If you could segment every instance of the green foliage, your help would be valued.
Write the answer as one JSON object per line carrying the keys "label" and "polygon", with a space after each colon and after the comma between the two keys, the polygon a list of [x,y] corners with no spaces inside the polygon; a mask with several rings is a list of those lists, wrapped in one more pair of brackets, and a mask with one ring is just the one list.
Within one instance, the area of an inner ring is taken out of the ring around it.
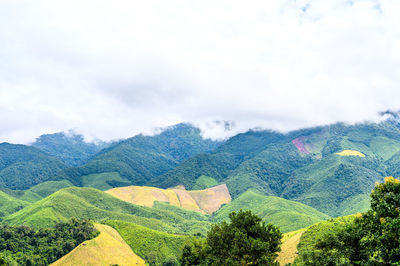
{"label": "green foliage", "polygon": [[214,178],[203,175],[197,179],[195,184],[192,189],[193,190],[200,190],[205,189],[218,185],[218,183]]}
{"label": "green foliage", "polygon": [[16,212],[29,205],[29,203],[12,197],[5,193],[1,191],[0,192],[0,220],[5,216]]}
{"label": "green foliage", "polygon": [[252,212],[260,217],[265,221],[279,227],[282,232],[288,232],[297,230],[311,225],[320,221],[328,219],[329,216],[301,203],[288,200],[272,196],[266,196],[256,191],[248,190],[230,203],[224,206],[213,215],[212,220],[216,222],[220,222],[228,219],[231,212],[240,210],[241,209],[245,209],[252,210]]}
{"label": "green foliage", "polygon": [[[85,176],[82,177],[82,186],[85,187],[91,187],[96,188],[102,190],[106,190],[119,186],[127,186],[131,184],[131,182],[127,179],[120,176],[118,172],[104,172],[106,173],[96,174],[92,174]],[[113,186],[114,184],[118,186]]]}
{"label": "green foliage", "polygon": [[283,135],[277,132],[265,131],[248,131],[248,132],[234,136],[218,147],[210,154],[201,154],[189,159],[165,174],[152,179],[146,184],[166,188],[173,187],[177,185],[183,185],[188,189],[192,189],[196,184],[196,180],[203,175],[211,177],[220,182],[225,178],[244,161],[255,156],[255,155],[263,150],[266,145],[276,142],[282,139]]}
{"label": "green foliage", "polygon": [[[252,187],[266,195],[271,195],[301,202],[329,215],[338,216],[366,210],[368,206],[368,195],[376,181],[380,181],[389,173],[400,174],[400,130],[389,123],[384,122],[379,124],[366,123],[351,126],[342,124],[336,124],[328,126],[291,132],[277,142],[262,147],[262,151],[244,161],[229,174],[225,180],[219,181],[227,184],[232,196],[235,198]],[[353,156],[341,157],[335,153],[346,149],[353,149],[363,153],[367,156],[362,158]],[[307,152],[300,152],[292,142],[295,138],[299,138]],[[391,147],[385,151],[384,147]],[[358,205],[353,205],[356,201]]]}
{"label": "green foliage", "polygon": [[298,247],[300,255],[295,262],[299,265],[398,265],[400,261],[400,180],[388,176],[383,183],[378,183],[375,187],[371,194],[371,210],[354,218],[344,223],[338,223],[330,222],[330,228],[323,228],[319,225],[310,228],[304,234]]}
{"label": "green foliage", "polygon": [[111,143],[101,142],[97,141],[97,142],[90,143],[85,141],[83,136],[79,134],[75,134],[74,132],[68,132],[68,134],[61,132],[59,133],[42,135],[33,143],[31,145],[49,154],[54,156],[67,165],[72,166],[76,166],[81,165],[86,162],[94,155],[104,148],[108,147]]}
{"label": "green foliage", "polygon": [[12,189],[27,189],[35,185],[46,181],[53,180],[62,179],[63,174],[62,170],[66,168],[66,166],[55,158],[50,156],[43,152],[33,147],[4,143],[0,144],[0,187]]}
{"label": "green foliage", "polygon": [[181,265],[277,265],[275,261],[277,254],[280,249],[281,238],[282,236],[278,228],[270,224],[265,224],[262,219],[248,211],[241,210],[237,213],[233,212],[229,215],[230,223],[224,222],[218,224],[214,224],[208,234],[205,242],[197,241],[185,245],[182,250]]}
{"label": "green foliage", "polygon": [[340,245],[338,245],[339,240],[337,236],[339,232],[343,232],[347,226],[349,226],[354,220],[355,216],[350,216],[340,217],[321,222],[311,226],[303,233],[300,242],[297,247],[299,255],[296,259],[294,265],[349,265],[350,261],[344,256]]}
{"label": "green foliage", "polygon": [[[68,169],[67,174],[74,184],[82,186],[82,176],[88,176],[93,174],[97,174],[115,172],[119,174],[124,181],[128,180],[132,185],[142,185],[148,182],[150,179],[163,174],[175,167],[181,162],[195,155],[208,152],[215,148],[220,143],[207,139],[203,139],[199,129],[187,124],[180,124],[175,126],[167,128],[159,134],[154,136],[147,136],[139,135],[120,142],[110,147],[103,150],[95,156],[86,164],[80,167]],[[115,176],[110,176],[110,181],[122,181],[120,180],[114,180]],[[108,180],[103,179],[103,184]]]}
{"label": "green foliage", "polygon": [[175,233],[198,234],[204,234],[208,229],[210,225],[207,219],[197,219],[198,216],[193,215],[188,211],[175,212],[166,208],[151,208],[134,205],[118,199],[106,193],[96,189],[71,187],[63,189],[5,218],[4,221],[12,225],[19,225],[23,224],[38,228],[53,226],[56,222],[65,221],[74,217],[82,219],[91,219],[95,221],[100,222],[110,219],[127,221],[158,230]]}
{"label": "green foliage", "polygon": [[56,224],[53,228],[48,228],[35,231],[26,226],[20,226],[14,227],[6,225],[0,225],[0,256],[4,258],[1,262],[5,262],[11,265],[15,263],[19,265],[47,265],[55,261],[68,253],[79,244],[96,236],[98,233],[94,228],[92,223],[86,220],[81,220],[71,219],[70,221]]}
{"label": "green foliage", "polygon": [[132,249],[136,254],[145,259],[145,261],[151,265],[177,265],[170,263],[176,262],[180,254],[180,249],[182,246],[189,238],[188,236],[176,235],[170,234],[149,229],[132,223],[121,221],[115,221],[111,220],[104,223],[111,226],[117,230],[124,240]]}

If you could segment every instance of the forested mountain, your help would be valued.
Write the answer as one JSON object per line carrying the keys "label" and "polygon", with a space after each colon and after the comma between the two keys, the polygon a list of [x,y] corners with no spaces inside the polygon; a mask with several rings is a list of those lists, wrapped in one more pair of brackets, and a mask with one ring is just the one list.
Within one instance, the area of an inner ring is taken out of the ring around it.
{"label": "forested mountain", "polygon": [[[209,152],[218,146],[219,142],[203,138],[199,129],[189,124],[179,124],[174,126],[167,128],[159,134],[154,136],[148,136],[140,135],[124,140],[117,144],[103,150],[95,156],[86,164],[80,167],[68,169],[68,173],[71,181],[77,185],[84,186],[95,183],[97,187],[106,189],[112,187],[132,184],[135,185],[142,185],[152,178],[161,175],[177,166],[181,162],[195,155]],[[92,181],[99,178],[103,179],[99,183]],[[98,174],[107,173],[100,176]]]}
{"label": "forested mountain", "polygon": [[193,157],[184,162],[174,169],[161,176],[158,176],[149,181],[148,184],[165,188],[172,187],[178,185],[182,185],[191,190],[195,184],[197,179],[202,175],[211,177],[219,181],[224,180],[236,168],[244,161],[250,159],[265,148],[269,144],[277,142],[285,138],[283,134],[271,131],[248,131],[248,132],[236,135],[222,144],[209,154],[201,154]]}
{"label": "forested mountain", "polygon": [[54,156],[64,163],[70,166],[78,166],[83,164],[88,161],[91,157],[97,153],[102,149],[107,147],[112,144],[110,143],[99,141],[90,143],[85,141],[82,135],[71,132],[66,133],[60,132],[61,133],[48,134],[42,135],[37,138],[35,142],[30,145],[35,147],[49,154]]}
{"label": "forested mountain", "polygon": [[47,181],[60,179],[63,175],[62,170],[68,167],[57,159],[34,147],[5,143],[0,143],[0,187],[15,189],[26,189],[37,184]]}
{"label": "forested mountain", "polygon": [[228,140],[209,154],[201,154],[189,159],[165,174],[154,178],[147,184],[166,188],[181,184],[185,185],[189,189],[194,187],[199,177],[207,176],[221,183],[226,183],[232,196],[236,198],[249,189],[255,189],[265,195],[280,197],[301,202],[315,208],[320,211],[333,216],[350,214],[359,211],[366,210],[369,206],[368,196],[375,182],[382,180],[384,176],[400,174],[400,131],[398,125],[389,120],[378,124],[374,123],[366,123],[351,125],[339,123],[327,126],[299,130],[283,134],[267,131],[251,131],[235,136]]}

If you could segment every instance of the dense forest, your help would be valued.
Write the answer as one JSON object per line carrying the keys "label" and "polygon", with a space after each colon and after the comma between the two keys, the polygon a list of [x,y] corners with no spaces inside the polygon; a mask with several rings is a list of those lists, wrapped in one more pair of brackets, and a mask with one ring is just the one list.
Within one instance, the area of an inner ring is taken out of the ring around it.
{"label": "dense forest", "polygon": [[57,223],[54,227],[48,228],[43,228],[39,230],[34,230],[27,226],[18,226],[0,225],[0,260],[9,265],[47,265],[57,260],[69,252],[81,243],[92,238],[96,237],[98,232],[94,228],[92,222],[85,220],[72,219],[64,223]]}

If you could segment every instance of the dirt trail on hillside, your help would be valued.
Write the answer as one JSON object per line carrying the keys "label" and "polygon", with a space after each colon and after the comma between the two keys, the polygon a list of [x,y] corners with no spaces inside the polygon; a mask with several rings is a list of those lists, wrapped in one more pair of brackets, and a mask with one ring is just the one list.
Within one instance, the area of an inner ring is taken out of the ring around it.
{"label": "dirt trail on hillside", "polygon": [[300,241],[301,236],[303,232],[299,232],[289,237],[289,238],[283,241],[283,243],[281,247],[281,252],[278,253],[277,261],[281,264],[279,265],[284,265],[288,263],[293,263],[293,262],[297,255],[297,246]]}

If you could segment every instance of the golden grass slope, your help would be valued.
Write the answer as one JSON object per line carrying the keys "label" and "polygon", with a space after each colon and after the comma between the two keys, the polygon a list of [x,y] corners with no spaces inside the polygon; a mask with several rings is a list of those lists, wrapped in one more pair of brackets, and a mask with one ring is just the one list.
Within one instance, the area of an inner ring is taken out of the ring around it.
{"label": "golden grass slope", "polygon": [[100,231],[100,235],[93,239],[83,242],[69,253],[50,265],[56,266],[85,265],[125,265],[123,266],[132,265],[146,265],[144,260],[135,254],[122,238],[116,230],[107,225],[95,224],[96,229]]}
{"label": "golden grass slope", "polygon": [[289,263],[293,263],[297,255],[297,245],[299,244],[301,236],[305,229],[301,229],[296,231],[287,233],[283,235],[281,250],[278,254],[277,260],[280,264],[281,265],[285,265]]}
{"label": "golden grass slope", "polygon": [[335,154],[338,154],[336,155],[345,156],[355,156],[364,157],[366,156],[362,153],[358,151],[352,150],[344,150]]}
{"label": "golden grass slope", "polygon": [[222,204],[230,203],[231,199],[228,188],[225,184],[222,184],[208,189],[193,191],[188,191],[183,188],[185,187],[180,187],[169,189],[162,189],[153,187],[139,186],[133,186],[114,188],[105,192],[116,197],[124,201],[143,206],[152,207],[155,201],[168,202],[172,205],[199,212],[211,214],[220,208]]}

